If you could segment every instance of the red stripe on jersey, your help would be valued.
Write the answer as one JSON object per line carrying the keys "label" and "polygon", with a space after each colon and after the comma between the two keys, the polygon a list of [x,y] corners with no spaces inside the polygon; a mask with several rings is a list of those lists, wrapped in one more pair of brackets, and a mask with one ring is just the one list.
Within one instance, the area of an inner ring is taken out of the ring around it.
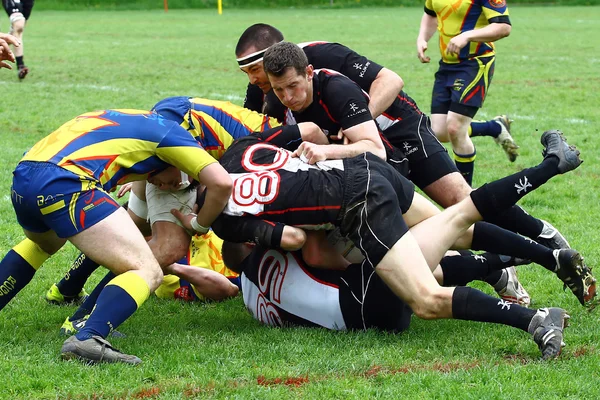
{"label": "red stripe on jersey", "polygon": [[[473,1],[469,6],[469,7],[466,12],[460,28],[460,31],[461,33],[464,32],[464,26],[466,21],[470,15],[470,12],[473,6]],[[469,45],[468,43],[467,45]]]}
{"label": "red stripe on jersey", "polygon": [[[327,114],[330,119],[334,122],[336,123],[340,123],[338,121],[333,118],[328,109],[325,103],[320,99],[319,102]],[[318,93],[319,98],[320,97],[320,93]]]}
{"label": "red stripe on jersey", "polygon": [[299,266],[308,277],[317,282],[323,285],[324,285],[338,289],[339,289],[339,286],[329,282],[321,280],[317,278],[308,271],[304,262],[297,257],[293,252],[292,254],[296,260]]}
{"label": "red stripe on jersey", "polygon": [[267,138],[266,141],[267,142],[271,141],[271,140],[277,136],[282,133],[283,130],[281,129],[279,130]]}
{"label": "red stripe on jersey", "polygon": [[327,210],[332,210],[339,209],[342,207],[340,206],[316,206],[312,207],[308,207],[290,208],[282,210],[277,210],[261,212],[254,215],[260,215],[271,214],[269,215],[278,214],[282,214],[288,212],[314,211]]}
{"label": "red stripe on jersey", "polygon": [[399,95],[397,96],[400,101],[405,103],[409,105],[415,109],[419,114],[422,114],[422,112],[415,103],[407,100],[406,97],[402,97]]}
{"label": "red stripe on jersey", "polygon": [[270,221],[266,220],[263,219],[263,221],[270,225],[275,226],[276,226],[276,224]]}

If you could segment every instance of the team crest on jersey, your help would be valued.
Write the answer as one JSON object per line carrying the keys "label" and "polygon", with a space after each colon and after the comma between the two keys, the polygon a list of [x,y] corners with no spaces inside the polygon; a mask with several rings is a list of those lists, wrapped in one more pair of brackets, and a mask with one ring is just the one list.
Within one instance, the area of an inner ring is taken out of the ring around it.
{"label": "team crest on jersey", "polygon": [[492,7],[500,9],[506,7],[506,1],[504,0],[489,0],[489,3]]}

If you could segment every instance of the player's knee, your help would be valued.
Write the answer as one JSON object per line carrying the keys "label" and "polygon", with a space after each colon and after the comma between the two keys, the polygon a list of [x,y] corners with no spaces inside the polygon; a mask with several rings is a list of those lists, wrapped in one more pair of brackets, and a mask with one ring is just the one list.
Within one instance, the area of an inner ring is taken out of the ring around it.
{"label": "player's knee", "polygon": [[187,255],[189,243],[179,243],[167,242],[160,246],[159,247],[160,251],[155,254],[156,259],[161,267],[165,267],[177,262]]}
{"label": "player's knee", "polygon": [[157,266],[159,268],[151,268],[148,275],[149,279],[149,284],[151,292],[155,290],[159,287],[163,280],[164,276],[163,272],[161,268]]}
{"label": "player's knee", "polygon": [[24,29],[26,19],[24,17],[21,13],[15,13],[10,16],[11,27],[11,31],[12,33],[17,35],[21,35]]}
{"label": "player's knee", "polygon": [[182,237],[175,234],[165,234],[164,232],[159,235],[152,238],[149,245],[156,259],[161,267],[165,267],[177,262],[187,255],[187,253],[189,246],[189,236]]}
{"label": "player's knee", "polygon": [[460,122],[453,120],[449,120],[447,123],[447,128],[446,126],[448,137],[449,135],[450,140],[455,140],[467,136],[467,132],[464,128]]}

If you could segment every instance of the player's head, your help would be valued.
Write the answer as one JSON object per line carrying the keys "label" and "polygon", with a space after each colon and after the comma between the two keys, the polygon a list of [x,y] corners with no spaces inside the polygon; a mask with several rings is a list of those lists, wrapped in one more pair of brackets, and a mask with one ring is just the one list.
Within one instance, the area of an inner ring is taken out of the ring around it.
{"label": "player's head", "polygon": [[187,180],[187,175],[174,166],[171,166],[161,171],[153,174],[148,177],[148,182],[158,187],[159,189],[167,191],[177,191],[185,188],[186,183],[188,186],[190,182],[183,182]]}
{"label": "player's head", "polygon": [[241,70],[247,74],[250,83],[259,86],[264,93],[269,92],[271,88],[267,77],[263,69],[263,56],[265,51],[272,45],[283,41],[283,34],[277,29],[270,25],[259,23],[251,26],[245,30],[238,40],[235,51],[238,64]]}
{"label": "player's head", "polygon": [[239,274],[243,273],[244,267],[243,261],[249,256],[253,249],[254,245],[247,243],[236,243],[225,241],[223,241],[221,252],[224,264],[231,270]]}
{"label": "player's head", "polygon": [[312,102],[312,89],[313,67],[308,62],[307,56],[301,48],[295,44],[285,41],[273,45],[265,52],[263,61],[264,69],[269,79],[272,89],[284,106],[288,107],[293,111],[301,111],[307,108]]}

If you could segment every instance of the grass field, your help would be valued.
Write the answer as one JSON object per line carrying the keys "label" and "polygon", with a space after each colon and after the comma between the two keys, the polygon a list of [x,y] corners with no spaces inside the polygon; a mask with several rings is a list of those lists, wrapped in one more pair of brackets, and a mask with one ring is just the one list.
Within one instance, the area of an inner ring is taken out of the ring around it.
{"label": "grass field", "polygon": [[[64,274],[77,251],[68,245],[41,269],[32,283],[0,313],[0,399],[160,398],[169,399],[204,397],[227,398],[453,398],[468,399],[600,398],[600,328],[598,312],[588,314],[552,274],[535,265],[520,267],[520,277],[538,307],[555,305],[568,309],[572,317],[565,339],[567,346],[558,360],[542,364],[537,347],[527,334],[507,327],[454,321],[423,321],[415,318],[409,332],[394,336],[373,331],[341,333],[315,329],[269,329],[261,326],[246,313],[240,298],[218,304],[186,304],[151,299],[120,329],[128,338],[112,340],[113,344],[144,359],[142,366],[106,365],[92,367],[59,360],[59,350],[64,338],[57,333],[61,323],[74,308],[49,306],[43,299],[44,291]],[[422,8],[324,10],[228,10],[220,17],[215,11],[129,12],[34,12],[26,31],[25,56],[32,73],[21,84],[13,71],[0,70],[0,133],[2,141],[0,171],[0,254],[4,254],[23,237],[11,207],[9,193],[11,173],[24,150],[80,112],[116,107],[148,109],[164,96],[193,95],[242,103],[247,78],[236,67],[233,50],[239,34],[251,23],[266,22],[278,26],[290,41],[326,40],[339,41],[398,72],[405,79],[407,91],[428,113],[431,87],[438,57],[435,38],[429,43],[433,64],[421,65],[416,58],[415,42]],[[600,7],[570,8],[512,7],[512,36],[499,42],[496,74],[481,118],[508,112],[514,120],[513,133],[521,147],[521,157],[512,165],[490,138],[477,138],[476,186],[537,163],[541,159],[539,137],[545,129],[560,128],[581,151],[586,163],[571,175],[558,177],[520,203],[534,215],[554,222],[593,267],[600,263],[598,240],[600,189],[599,141],[600,41]],[[87,285],[90,290],[102,275],[98,270]],[[2,18],[0,30],[7,31],[7,18]]]}

